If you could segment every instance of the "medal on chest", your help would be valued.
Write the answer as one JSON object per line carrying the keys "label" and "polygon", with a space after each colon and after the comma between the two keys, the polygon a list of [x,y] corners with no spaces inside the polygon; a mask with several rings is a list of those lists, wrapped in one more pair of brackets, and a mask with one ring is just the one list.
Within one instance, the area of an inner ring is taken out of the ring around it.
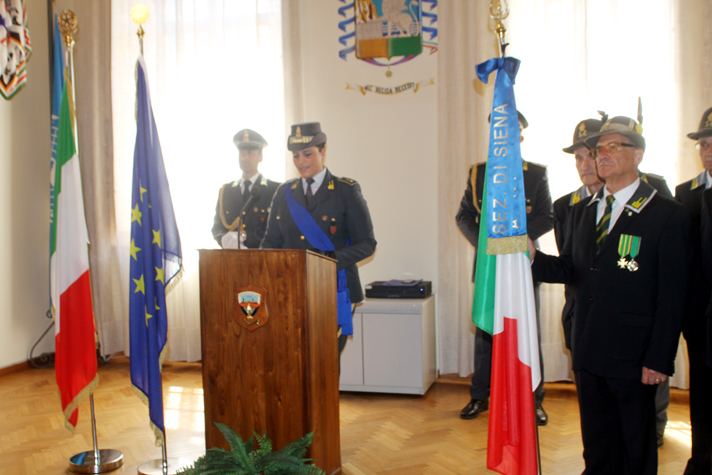
{"label": "medal on chest", "polygon": [[[637,236],[622,234],[619,241],[618,252],[620,258],[616,264],[622,269],[626,269],[631,272],[635,272],[639,269],[639,265],[635,258],[639,253],[642,238]],[[629,255],[630,260],[626,259]]]}

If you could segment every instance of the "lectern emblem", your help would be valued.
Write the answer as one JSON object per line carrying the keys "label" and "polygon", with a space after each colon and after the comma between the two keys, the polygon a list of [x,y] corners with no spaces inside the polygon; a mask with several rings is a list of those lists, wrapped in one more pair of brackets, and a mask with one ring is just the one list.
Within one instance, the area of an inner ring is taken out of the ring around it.
{"label": "lectern emblem", "polygon": [[248,330],[253,331],[265,325],[268,321],[269,317],[265,303],[266,288],[249,285],[248,286],[235,288],[236,297],[237,303],[234,314],[237,323]]}

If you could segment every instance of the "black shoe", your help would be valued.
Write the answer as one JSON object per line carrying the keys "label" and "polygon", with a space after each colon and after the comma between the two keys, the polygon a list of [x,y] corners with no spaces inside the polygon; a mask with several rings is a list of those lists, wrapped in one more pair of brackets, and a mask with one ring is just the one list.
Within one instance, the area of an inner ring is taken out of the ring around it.
{"label": "black shoe", "polygon": [[481,412],[487,411],[489,406],[487,401],[472,399],[470,401],[461,412],[460,417],[467,420],[475,418],[479,416]]}
{"label": "black shoe", "polygon": [[537,425],[542,426],[543,426],[547,425],[548,421],[548,416],[544,409],[543,409],[542,405],[537,405],[535,410],[536,416]]}

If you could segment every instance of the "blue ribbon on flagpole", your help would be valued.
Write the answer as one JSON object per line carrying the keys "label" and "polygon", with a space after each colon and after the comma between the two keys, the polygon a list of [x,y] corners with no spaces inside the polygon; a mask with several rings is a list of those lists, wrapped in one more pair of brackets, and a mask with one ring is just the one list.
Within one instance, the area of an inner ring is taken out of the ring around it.
{"label": "blue ribbon on flagpole", "polygon": [[520,145],[519,121],[513,87],[520,63],[517,59],[509,57],[491,59],[476,66],[476,74],[486,84],[490,74],[496,71],[496,76],[492,112],[490,118],[490,131],[486,178],[487,182],[486,204],[488,225],[487,229],[488,237],[494,239],[526,235],[526,206]]}

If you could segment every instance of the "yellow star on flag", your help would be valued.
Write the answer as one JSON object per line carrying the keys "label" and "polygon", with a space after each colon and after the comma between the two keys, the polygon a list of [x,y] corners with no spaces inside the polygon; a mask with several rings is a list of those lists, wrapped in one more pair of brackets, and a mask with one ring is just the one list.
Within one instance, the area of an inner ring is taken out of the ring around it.
{"label": "yellow star on flag", "polygon": [[159,248],[161,248],[161,231],[159,230],[152,230],[153,234],[153,239],[152,243],[157,243]]}
{"label": "yellow star on flag", "polygon": [[131,222],[138,221],[139,225],[141,225],[141,221],[142,213],[140,212],[138,202],[133,210],[132,208],[132,217]]}
{"label": "yellow star on flag", "polygon": [[145,286],[143,273],[140,278],[141,279],[133,279],[137,286],[134,293],[138,293],[139,291],[145,295]]}
{"label": "yellow star on flag", "polygon": [[134,239],[131,240],[130,249],[130,254],[136,261],[137,259],[137,252],[141,250],[141,248],[139,248],[136,246],[135,245]]}
{"label": "yellow star on flag", "polygon": [[146,327],[148,327],[148,320],[153,317],[153,316],[146,311]]}
{"label": "yellow star on flag", "polygon": [[160,281],[165,285],[164,278],[164,272],[162,268],[155,267],[156,271],[156,276],[155,280]]}
{"label": "yellow star on flag", "polygon": [[141,182],[139,180],[140,198],[141,202],[143,202],[143,195],[146,191],[147,193],[147,189],[146,189],[141,186]]}

